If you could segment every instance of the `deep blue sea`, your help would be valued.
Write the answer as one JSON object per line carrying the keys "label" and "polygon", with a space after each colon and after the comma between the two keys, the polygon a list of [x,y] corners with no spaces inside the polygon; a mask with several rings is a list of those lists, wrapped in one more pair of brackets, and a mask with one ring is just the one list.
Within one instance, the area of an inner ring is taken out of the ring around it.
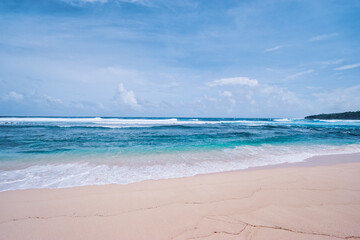
{"label": "deep blue sea", "polygon": [[299,162],[316,155],[348,153],[360,152],[360,121],[342,120],[269,119],[176,118],[115,118],[93,117],[86,118],[26,117],[0,117],[0,191],[33,188],[54,188],[111,183],[124,184],[150,179],[158,179],[191,176],[197,174],[219,172],[289,162]]}

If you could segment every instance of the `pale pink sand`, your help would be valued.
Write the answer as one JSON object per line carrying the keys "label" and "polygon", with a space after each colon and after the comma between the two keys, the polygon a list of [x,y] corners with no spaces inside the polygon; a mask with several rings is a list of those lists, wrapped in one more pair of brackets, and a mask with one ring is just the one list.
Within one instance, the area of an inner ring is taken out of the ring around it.
{"label": "pale pink sand", "polygon": [[81,187],[62,189],[48,189],[9,191],[0,193],[0,239],[85,239],[119,239],[123,240],[134,239],[154,240],[171,239],[321,239],[360,239],[360,163],[346,163],[328,166],[294,167],[231,172],[206,175],[177,179],[150,181],[126,185],[112,185]]}

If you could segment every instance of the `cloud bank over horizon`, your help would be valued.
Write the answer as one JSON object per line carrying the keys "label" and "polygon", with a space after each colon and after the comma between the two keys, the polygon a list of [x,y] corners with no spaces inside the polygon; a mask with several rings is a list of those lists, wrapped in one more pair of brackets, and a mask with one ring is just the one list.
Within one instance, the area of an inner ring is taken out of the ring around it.
{"label": "cloud bank over horizon", "polygon": [[0,27],[2,34],[0,41],[0,115],[88,116],[203,117],[302,117],[311,114],[360,110],[360,31],[360,3],[356,1],[337,2],[319,1],[314,2],[300,1],[210,1],[120,0],[65,0],[33,1],[27,0],[16,2],[5,0],[0,3]]}

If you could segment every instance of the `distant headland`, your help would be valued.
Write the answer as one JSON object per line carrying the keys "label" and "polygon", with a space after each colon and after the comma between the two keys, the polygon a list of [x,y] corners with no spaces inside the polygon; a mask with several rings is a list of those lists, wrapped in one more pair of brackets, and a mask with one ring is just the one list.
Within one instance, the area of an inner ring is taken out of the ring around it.
{"label": "distant headland", "polygon": [[353,112],[348,112],[338,113],[322,114],[306,116],[305,119],[341,119],[356,120],[360,120],[360,111],[357,111]]}

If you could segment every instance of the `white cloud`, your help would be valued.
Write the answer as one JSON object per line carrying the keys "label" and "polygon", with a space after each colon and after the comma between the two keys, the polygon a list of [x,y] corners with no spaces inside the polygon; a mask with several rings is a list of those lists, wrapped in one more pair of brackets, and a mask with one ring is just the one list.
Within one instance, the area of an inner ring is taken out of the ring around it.
{"label": "white cloud", "polygon": [[4,100],[16,101],[20,101],[24,99],[24,96],[22,94],[18,93],[14,92],[16,91],[12,91],[10,92],[4,96],[3,97]]}
{"label": "white cloud", "polygon": [[31,93],[28,98],[37,103],[41,103],[51,105],[58,105],[63,103],[61,99],[56,98],[45,94],[40,94],[36,92]]}
{"label": "white cloud", "polygon": [[136,3],[146,5],[150,4],[149,3],[149,1],[145,0],[119,0],[117,1],[132,3]]}
{"label": "white cloud", "polygon": [[279,87],[275,85],[265,85],[260,91],[262,95],[266,97],[267,101],[267,103],[273,106],[278,106],[281,104],[298,104],[302,101],[297,97],[296,93],[289,91],[283,88]]}
{"label": "white cloud", "polygon": [[278,45],[280,46],[277,46],[270,48],[264,50],[264,52],[270,52],[278,50],[284,47],[285,46]]}
{"label": "white cloud", "polygon": [[308,40],[311,42],[318,41],[330,38],[338,35],[336,34],[338,33],[331,33],[333,34],[328,34],[318,35],[313,37]]}
{"label": "white cloud", "polygon": [[312,94],[317,98],[317,104],[315,105],[322,107],[324,111],[345,111],[356,110],[360,109],[360,85],[356,85],[348,88],[344,88],[334,89],[329,91],[317,93]]}
{"label": "white cloud", "polygon": [[212,87],[215,86],[234,85],[240,85],[253,87],[258,85],[258,81],[255,79],[251,79],[247,77],[234,77],[232,78],[223,78],[218,80],[214,80],[213,82],[208,83],[208,85]]}
{"label": "white cloud", "polygon": [[224,91],[222,94],[222,96],[227,97],[232,97],[232,93],[229,91]]}
{"label": "white cloud", "polygon": [[107,0],[79,0],[83,2],[93,3],[98,2],[103,3],[107,2]]}
{"label": "white cloud", "polygon": [[355,68],[360,67],[360,63],[354,63],[356,64],[347,65],[336,68],[334,69],[337,70],[344,70],[351,69]]}
{"label": "white cloud", "polygon": [[83,110],[87,110],[91,109],[92,111],[103,110],[109,110],[101,103],[97,103],[89,101],[73,101],[71,104],[75,107]]}
{"label": "white cloud", "polygon": [[69,4],[74,5],[85,3],[105,3],[109,0],[62,0],[65,2]]}
{"label": "white cloud", "polygon": [[226,97],[227,100],[233,105],[237,104],[236,103],[236,101],[233,97],[233,94],[229,91],[223,91],[221,95],[225,97]]}
{"label": "white cloud", "polygon": [[[63,104],[62,100],[45,94],[41,94],[34,92],[28,95],[27,96],[27,100],[30,101],[37,103],[51,105],[56,105]],[[4,96],[3,97],[4,100],[18,101],[18,102],[23,100],[26,97],[22,94],[14,92],[16,91],[11,91],[11,92]]]}
{"label": "white cloud", "polygon": [[315,71],[311,69],[304,71],[293,74],[286,77],[286,79],[294,79],[304,75],[309,74]]}
{"label": "white cloud", "polygon": [[[112,0],[63,0],[64,2],[75,5],[87,3],[106,3]],[[147,0],[114,0],[117,2],[134,3],[148,6],[151,3]]]}
{"label": "white cloud", "polygon": [[218,99],[214,97],[210,97],[206,95],[204,95],[204,99],[211,102],[218,102],[219,100]]}
{"label": "white cloud", "polygon": [[328,65],[335,65],[340,63],[344,61],[343,59],[336,59],[338,60],[333,60],[321,62],[321,64]]}
{"label": "white cloud", "polygon": [[138,102],[133,91],[131,90],[129,90],[129,91],[125,89],[122,83],[121,82],[118,86],[117,91],[115,98],[122,103],[134,109],[138,109],[142,107],[141,106]]}
{"label": "white cloud", "polygon": [[43,98],[47,103],[52,104],[62,104],[62,100],[57,98],[51,97],[53,96],[49,96],[45,94],[44,93]]}
{"label": "white cloud", "polygon": [[245,96],[245,97],[249,102],[251,105],[252,105],[256,104],[256,100],[252,97],[254,97],[254,93],[253,91],[249,91]]}

